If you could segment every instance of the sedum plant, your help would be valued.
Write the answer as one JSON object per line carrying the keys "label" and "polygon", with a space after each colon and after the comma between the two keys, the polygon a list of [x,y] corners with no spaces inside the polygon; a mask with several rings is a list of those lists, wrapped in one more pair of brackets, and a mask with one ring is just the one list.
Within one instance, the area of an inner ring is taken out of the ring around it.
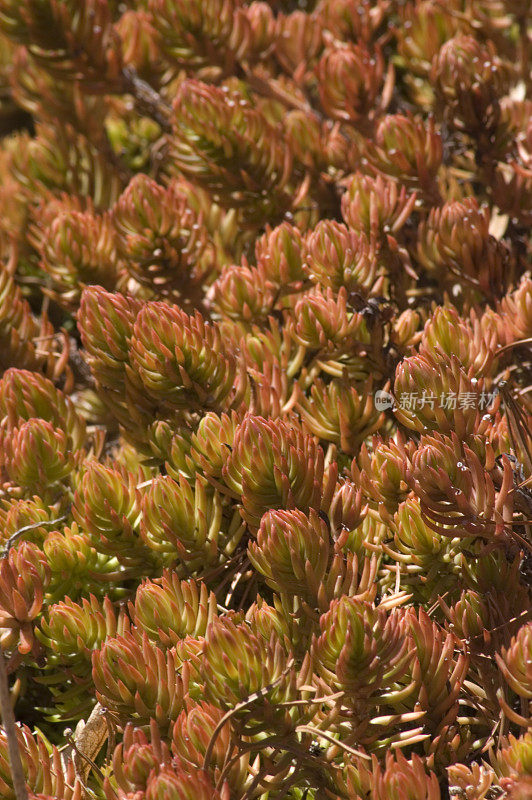
{"label": "sedum plant", "polygon": [[0,795],[10,800],[520,800],[532,797],[532,246],[531,4],[522,0],[73,0],[0,0],[0,660],[7,672],[0,731]]}

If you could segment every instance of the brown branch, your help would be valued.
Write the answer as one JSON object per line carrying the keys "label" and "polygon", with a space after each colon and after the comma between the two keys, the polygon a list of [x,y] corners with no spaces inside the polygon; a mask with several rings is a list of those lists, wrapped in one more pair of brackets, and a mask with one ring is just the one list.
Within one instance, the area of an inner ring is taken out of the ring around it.
{"label": "brown branch", "polygon": [[56,525],[66,520],[68,516],[64,515],[52,520],[39,521],[25,526],[19,529],[9,538],[4,547],[0,552],[0,558],[3,558],[7,556],[11,548],[20,537],[20,536],[29,531],[42,527],[51,526]]}
{"label": "brown branch", "polygon": [[123,90],[133,96],[138,111],[155,120],[165,132],[170,132],[172,128],[169,120],[171,109],[155,89],[139,77],[133,68],[129,67],[125,67],[122,72],[123,84]]}
{"label": "brown branch", "polygon": [[7,739],[8,748],[13,784],[16,800],[28,800],[28,795],[26,787],[26,782],[19,749],[15,719],[9,689],[5,660],[3,650],[0,643],[0,708],[3,724]]}
{"label": "brown branch", "polygon": [[528,14],[526,12],[518,17],[519,36],[518,53],[518,59],[521,78],[529,90],[531,83],[530,60],[530,41],[528,33]]}
{"label": "brown branch", "polygon": [[105,128],[103,129],[101,137],[99,141],[95,143],[95,147],[109,163],[111,167],[115,170],[120,180],[125,187],[127,185],[133,176],[133,172],[128,168],[119,155],[113,149]]}

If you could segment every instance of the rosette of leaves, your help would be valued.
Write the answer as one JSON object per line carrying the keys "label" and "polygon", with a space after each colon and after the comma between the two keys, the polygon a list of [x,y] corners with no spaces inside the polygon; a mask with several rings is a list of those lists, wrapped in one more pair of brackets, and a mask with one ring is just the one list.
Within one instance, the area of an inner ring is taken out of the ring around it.
{"label": "rosette of leaves", "polygon": [[402,356],[408,352],[419,343],[422,335],[419,329],[420,324],[422,320],[422,316],[419,312],[412,309],[407,309],[392,321],[390,336],[390,341]]}
{"label": "rosette of leaves", "polygon": [[198,475],[192,484],[183,475],[179,475],[177,482],[168,477],[160,476],[152,481],[142,500],[142,517],[140,530],[144,543],[165,563],[175,565],[187,574],[191,574],[219,561],[224,551],[231,554],[243,533],[242,526],[231,515],[228,526],[224,514],[225,509],[222,495],[216,489],[212,489],[202,476]]}
{"label": "rosette of leaves", "polygon": [[437,174],[442,163],[443,151],[441,137],[436,130],[434,121],[431,117],[426,127],[422,121],[409,116],[388,114],[377,125],[374,144],[369,144],[365,154],[372,166],[381,172],[394,178],[401,184],[411,189],[420,189],[428,200],[439,200],[439,192],[436,181]]}
{"label": "rosette of leaves", "polygon": [[302,418],[311,432],[321,439],[338,445],[342,452],[351,455],[356,454],[364,440],[381,427],[384,421],[384,416],[376,410],[373,400],[373,383],[370,377],[359,390],[349,385],[349,381],[345,380],[333,380],[328,385],[318,378],[311,387],[309,396],[301,394],[297,406]]}
{"label": "rosette of leaves", "polygon": [[294,205],[293,195],[299,181],[293,165],[291,152],[276,130],[257,109],[253,108],[243,95],[225,88],[208,85],[196,80],[187,80],[182,83],[174,101],[173,128],[175,135],[172,152],[176,167],[185,175],[210,192],[214,201],[229,208],[241,208],[249,225],[269,219],[278,220]]}
{"label": "rosette of leaves", "polygon": [[452,306],[439,306],[425,326],[419,347],[419,353],[443,352],[449,357],[456,355],[466,371],[472,370],[474,377],[492,376],[497,363],[495,356],[497,342],[495,330],[483,330],[480,320],[476,316],[472,316],[471,320],[463,320],[456,309]]}
{"label": "rosette of leaves", "polygon": [[158,302],[144,304],[135,321],[130,347],[131,365],[151,400],[171,414],[197,411],[226,410],[238,404],[246,388],[242,369],[230,347],[224,342],[219,327],[214,323],[207,323],[199,312],[190,317],[178,307]]}
{"label": "rosette of leaves", "polygon": [[[39,323],[32,313],[29,304],[24,298],[9,269],[2,265],[0,271],[0,368],[5,371],[10,367],[39,371],[44,365],[49,376],[54,376],[56,364],[53,357],[56,347],[53,338],[53,327],[44,316]],[[43,336],[40,346],[36,346],[35,340]]]}
{"label": "rosette of leaves", "polygon": [[[385,86],[385,62],[380,48],[372,52],[363,44],[344,43],[340,46],[327,48],[320,60],[317,69],[321,105],[327,114],[334,119],[347,121],[364,126],[366,116],[373,118],[387,105],[390,86]],[[393,88],[393,73],[388,74],[388,82]]]}
{"label": "rosette of leaves", "polygon": [[510,341],[514,338],[518,340],[525,339],[530,339],[532,336],[532,279],[523,279],[517,289],[513,292],[506,294],[501,303],[501,314],[505,323],[505,332]]}
{"label": "rosette of leaves", "polygon": [[399,405],[394,411],[398,421],[409,429],[421,432],[438,431],[448,434],[455,432],[462,440],[474,434],[481,434],[487,429],[490,418],[486,413],[486,409],[491,406],[490,395],[486,390],[487,385],[482,378],[477,379],[465,370],[455,354],[448,357],[443,354],[424,353],[406,358],[398,365],[395,375],[394,395]]}
{"label": "rosette of leaves", "polygon": [[71,475],[75,465],[75,458],[69,453],[67,436],[63,430],[54,428],[51,424],[41,419],[31,419],[12,430],[10,436],[5,437],[4,468],[8,478],[15,485],[31,496],[36,493],[46,502],[52,503],[63,494],[68,494]]}
{"label": "rosette of leaves", "polygon": [[278,292],[273,282],[267,279],[265,270],[261,267],[251,268],[246,265],[239,266],[232,265],[225,268],[218,279],[213,284],[210,294],[213,306],[221,315],[241,323],[248,324],[252,322],[265,321],[274,308]]}
{"label": "rosette of leaves", "polygon": [[54,602],[62,601],[66,595],[77,600],[91,592],[99,597],[107,593],[114,599],[118,599],[127,594],[127,589],[118,581],[137,574],[134,566],[124,568],[115,556],[102,552],[103,548],[97,547],[92,535],[85,531],[81,531],[75,522],[59,530],[53,530],[48,533],[42,544],[51,573],[49,585],[49,599]]}
{"label": "rosette of leaves", "polygon": [[37,638],[47,653],[46,668],[43,675],[39,675],[36,679],[38,683],[47,687],[53,698],[53,707],[47,710],[49,720],[76,720],[89,715],[94,704],[93,686],[91,676],[91,656],[93,651],[99,649],[106,638],[114,636],[122,623],[118,620],[111,601],[107,596],[101,601],[91,594],[88,600],[83,597],[80,603],[75,603],[67,596],[64,601],[48,606],[35,633]]}
{"label": "rosette of leaves", "polygon": [[291,631],[290,622],[283,610],[278,607],[269,605],[259,595],[255,603],[252,604],[246,613],[245,618],[248,623],[252,626],[252,630],[268,640],[273,629],[281,639],[291,636],[290,629]]}
{"label": "rosette of leaves", "polygon": [[113,753],[113,772],[120,791],[124,793],[145,791],[150,776],[169,764],[171,760],[170,752],[167,743],[161,739],[160,733],[156,725],[151,724],[149,738],[144,730],[129,723],[125,727],[122,742],[117,745]]}
{"label": "rosette of leaves", "polygon": [[207,477],[218,479],[222,476],[222,469],[232,449],[236,432],[242,421],[242,415],[232,411],[230,415],[225,413],[219,415],[214,412],[209,412],[203,416],[196,431],[192,436],[190,456],[196,469],[200,469]]}
{"label": "rosette of leaves", "polygon": [[123,394],[124,388],[126,365],[128,361],[129,345],[135,319],[142,306],[142,302],[131,297],[127,297],[121,294],[113,294],[98,286],[86,287],[82,295],[80,306],[80,333],[88,362],[95,379],[103,391],[104,397],[111,392]]}
{"label": "rosette of leaves", "polygon": [[273,228],[268,225],[264,234],[255,240],[255,257],[258,267],[263,269],[267,279],[271,281],[278,287],[287,292],[299,289],[306,278],[304,266],[304,242],[300,230],[295,226],[286,222]]}
{"label": "rosette of leaves", "polygon": [[500,296],[508,279],[508,271],[511,267],[506,248],[489,233],[489,209],[480,209],[476,198],[470,197],[461,201],[447,203],[440,208],[436,207],[431,210],[426,220],[420,223],[419,232],[417,258],[424,268],[435,276],[445,286],[457,280],[462,286],[464,291],[469,289],[475,299],[482,297],[495,298]]}
{"label": "rosette of leaves", "polygon": [[117,632],[117,618],[111,601],[106,597],[100,602],[92,593],[88,599],[82,598],[81,603],[75,603],[68,597],[59,603],[49,606],[41,622],[36,634],[41,643],[51,651],[52,657],[48,663],[72,665],[83,663],[90,664],[92,651],[99,648],[108,636],[114,636]]}
{"label": "rosette of leaves", "polygon": [[327,23],[327,28],[341,40],[361,40],[365,42],[372,42],[379,39],[387,22],[387,15],[391,9],[387,1],[374,6],[369,0],[363,0],[359,6],[354,5],[350,0],[341,0],[337,3],[330,0],[322,0],[318,7]]}
{"label": "rosette of leaves", "polygon": [[497,756],[492,758],[492,764],[498,775],[506,778],[515,779],[521,777],[529,777],[532,772],[530,759],[531,753],[531,734],[527,732],[518,737],[511,734],[508,735],[507,740],[501,748]]}
{"label": "rosette of leaves", "polygon": [[360,758],[352,758],[347,764],[338,782],[342,791],[354,800],[360,800],[369,796],[375,800],[400,800],[407,797],[419,800],[441,800],[440,786],[435,772],[427,770],[422,759],[415,753],[408,760],[399,749],[396,753],[388,752],[384,764],[380,764],[374,755],[370,766]]}
{"label": "rosette of leaves", "polygon": [[0,623],[2,630],[2,648],[16,647],[24,655],[37,650],[37,643],[34,636],[34,624],[41,611],[50,574],[49,567],[43,553],[34,545],[28,542],[22,542],[16,548],[12,547],[0,563]]}
{"label": "rosette of leaves", "polygon": [[121,564],[138,570],[142,564],[145,568],[154,563],[152,553],[143,542],[140,535],[141,507],[141,493],[137,486],[137,478],[125,469],[106,467],[93,460],[87,464],[75,494],[72,510],[73,516],[81,529],[89,533],[92,543],[96,550],[107,555],[116,556]]}
{"label": "rosette of leaves", "polygon": [[275,17],[270,3],[258,2],[244,8],[244,12],[251,26],[251,46],[247,53],[247,57],[249,61],[260,60],[269,55],[273,47],[276,34],[276,30]]}
{"label": "rosette of leaves", "polygon": [[[513,722],[524,728],[528,728],[531,714],[532,686],[529,664],[532,637],[531,633],[532,629],[531,623],[527,623],[520,628],[516,636],[512,640],[508,648],[503,648],[501,652],[496,654],[496,661],[507,688],[501,687],[499,694],[499,702],[506,717]],[[509,689],[521,700],[517,711],[512,706],[508,690]]]}
{"label": "rosette of leaves", "polygon": [[388,232],[394,235],[403,227],[414,209],[416,198],[416,194],[409,194],[404,186],[400,186],[391,178],[380,175],[376,177],[370,176],[360,172],[355,172],[350,179],[341,202],[343,217],[348,226],[358,233],[364,233],[372,243],[377,243],[385,237]]}
{"label": "rosette of leaves", "polygon": [[[292,408],[297,390],[297,384],[289,373],[290,367],[297,369],[300,365],[297,360],[296,349],[290,338],[289,333],[285,328],[284,343],[287,347],[280,364],[269,350],[264,353],[265,359],[261,366],[259,361],[260,353],[260,343],[256,340],[246,342],[246,354],[253,354],[253,362],[248,368],[248,374],[250,379],[251,399],[249,410],[251,414],[267,418],[274,419],[282,417]],[[299,357],[303,356],[304,350],[298,347]],[[296,360],[290,364],[290,358],[293,354]],[[255,348],[258,343],[259,347]]]}
{"label": "rosette of leaves", "polygon": [[[394,517],[393,527],[395,531],[393,544],[382,544],[385,551],[396,563],[402,575],[401,582],[402,587],[407,588],[418,602],[427,603],[433,596],[446,594],[452,597],[457,590],[461,571],[462,549],[465,545],[458,536],[454,539],[437,533],[425,522],[417,498],[407,500],[400,505]],[[389,578],[390,584],[396,579],[395,570],[391,568]]]}
{"label": "rosette of leaves", "polygon": [[[16,737],[26,784],[26,789],[37,796],[41,793],[45,796],[63,797],[68,779],[74,781],[75,777],[70,769],[64,770],[61,761],[61,756],[57,747],[50,745],[42,734],[34,735],[26,725],[16,727]],[[8,752],[7,738],[3,728],[0,732],[0,789],[5,800],[18,800],[14,787]],[[66,796],[64,800],[71,800]]]}
{"label": "rosette of leaves", "polygon": [[189,456],[191,435],[190,430],[183,428],[175,429],[175,426],[166,420],[157,420],[149,426],[147,433],[147,442],[146,451],[149,447],[150,454],[143,464],[145,470],[147,467],[146,477],[154,474],[149,468],[163,464],[165,459],[167,459],[165,467],[169,475],[178,477],[180,472],[188,477],[191,477],[191,469],[188,465],[187,460]]}
{"label": "rosette of leaves", "polygon": [[323,25],[320,15],[311,16],[303,10],[297,9],[288,14],[283,13],[277,14],[274,48],[275,57],[284,71],[289,75],[293,74],[306,76],[311,73],[311,67],[316,67],[316,60],[323,49]]}
{"label": "rosette of leaves", "polygon": [[295,609],[300,604],[304,612],[316,623],[317,617],[316,611],[327,611],[332,599],[345,593],[365,599],[372,597],[372,582],[375,577],[375,564],[354,557],[342,548],[347,537],[345,533],[333,543],[328,524],[312,508],[308,516],[297,510],[289,511],[272,511],[264,515],[255,541],[248,545],[248,555],[252,564],[265,579],[268,585],[279,594],[283,608],[290,608],[292,598],[296,598]]}
{"label": "rosette of leaves", "polygon": [[12,435],[13,429],[30,420],[41,420],[56,429],[64,432],[66,439],[66,448],[74,452],[80,451],[86,440],[86,426],[84,420],[76,411],[73,401],[54,385],[52,381],[38,373],[13,368],[5,371],[0,382],[0,442]]}
{"label": "rosette of leaves", "polygon": [[467,590],[462,592],[459,599],[450,609],[444,601],[442,607],[449,621],[449,627],[462,639],[472,640],[472,649],[475,645],[474,640],[483,635],[483,631],[490,629],[490,616],[488,606],[478,592]]}
{"label": "rosette of leaves", "polygon": [[365,442],[351,465],[351,475],[357,486],[361,486],[367,499],[378,508],[383,504],[387,512],[394,514],[400,503],[406,499],[409,489],[406,483],[406,471],[415,448],[415,443],[398,433],[395,439],[384,440],[382,437],[374,436],[369,450]]}
{"label": "rosette of leaves", "polygon": [[325,580],[329,565],[331,545],[329,533],[325,523],[312,508],[308,517],[300,511],[275,511],[265,514],[261,522],[256,541],[250,543],[248,551],[251,562],[260,573],[264,575],[269,585],[279,593],[299,596],[312,605],[327,606]]}
{"label": "rosette of leaves", "polygon": [[165,60],[161,58],[161,39],[156,30],[152,13],[146,7],[146,2],[140,8],[126,8],[122,14],[118,16],[113,27],[121,40],[122,59],[125,66],[135,71],[136,75],[147,83],[158,88],[169,80],[168,65]]}
{"label": "rosette of leaves", "polygon": [[447,7],[438,6],[427,0],[415,5],[407,4],[400,9],[402,23],[398,30],[397,61],[401,69],[408,73],[402,77],[407,83],[409,91],[419,105],[429,104],[432,99],[432,94],[426,81],[430,74],[433,59],[439,52],[442,46],[452,37],[459,25],[458,18],[448,10],[454,11],[454,3]]}
{"label": "rosette of leaves", "polygon": [[253,632],[247,624],[236,624],[227,618],[213,620],[206,633],[201,664],[202,676],[205,683],[205,696],[208,701],[226,710],[233,709],[233,723],[249,736],[268,730],[280,736],[285,735],[294,729],[299,714],[296,706],[285,706],[281,705],[297,699],[297,688],[296,673],[291,655],[279,637],[272,631],[269,640]]}
{"label": "rosette of leaves", "polygon": [[483,44],[470,35],[459,35],[444,43],[433,62],[431,76],[435,89],[436,98],[441,105],[447,124],[472,135],[482,137],[493,130],[498,121],[500,112],[499,99],[502,94],[505,80],[504,70],[491,41]]}
{"label": "rosette of leaves", "polygon": [[[416,682],[408,676],[409,666],[413,657],[412,643],[407,640],[404,615],[395,610],[389,614],[383,609],[376,608],[373,604],[354,597],[345,596],[331,602],[329,611],[321,617],[320,624],[321,634],[315,638],[312,650],[317,674],[326,684],[344,693],[340,703],[346,708],[351,730],[358,742],[368,745],[378,742],[380,736],[390,736],[393,725],[400,721],[396,714],[406,699],[416,691]],[[378,714],[379,709],[389,714]]]}
{"label": "rosette of leaves", "polygon": [[509,165],[502,163],[498,164],[493,179],[493,194],[499,207],[506,213],[510,214],[517,219],[523,225],[528,224],[532,217],[532,172],[529,164],[515,163]]}
{"label": "rosette of leaves", "polygon": [[100,284],[111,291],[117,286],[119,275],[113,229],[108,215],[97,215],[91,212],[65,211],[54,219],[49,228],[44,234],[40,243],[41,267],[50,277],[52,288],[50,294],[53,299],[68,310],[73,311],[77,309],[84,286],[91,284]]}
{"label": "rosette of leaves", "polygon": [[163,767],[158,774],[152,775],[148,782],[145,796],[147,800],[164,800],[170,796],[176,800],[230,800],[230,792],[229,785],[225,784],[221,791],[217,790],[208,776],[201,768],[197,770],[167,767]]}
{"label": "rosette of leaves", "polygon": [[407,482],[414,490],[420,499],[421,512],[426,522],[439,533],[450,536],[467,534],[494,540],[499,536],[508,536],[505,523],[511,522],[513,511],[513,501],[510,489],[511,469],[507,458],[504,464],[504,478],[501,486],[497,490],[490,472],[494,464],[494,454],[489,445],[484,449],[483,458],[486,467],[474,450],[459,441],[456,433],[449,437],[435,433],[431,436],[422,436],[419,447],[412,457],[411,464],[407,471]]}
{"label": "rosette of leaves", "polygon": [[379,272],[377,258],[365,235],[349,230],[346,226],[330,220],[321,220],[308,235],[305,244],[306,256],[304,266],[312,281],[324,287],[329,287],[337,292],[344,285],[349,293],[354,292],[360,293],[363,297],[370,293],[379,293],[375,285]]}
{"label": "rosette of leaves", "polygon": [[222,470],[222,477],[226,486],[242,503],[242,516],[251,527],[258,528],[263,514],[270,509],[290,507],[307,511],[311,508],[319,510],[326,491],[324,472],[323,452],[310,435],[302,433],[282,420],[269,420],[248,415],[236,430],[231,451]]}
{"label": "rosette of leaves", "polygon": [[153,24],[159,35],[162,50],[169,60],[190,70],[199,71],[203,68],[223,75],[233,71],[237,62],[246,56],[252,45],[253,40],[250,21],[244,9],[234,0],[218,0],[206,9],[198,2],[185,2],[173,3],[168,0],[151,0],[149,7],[152,14]]}
{"label": "rosette of leaves", "polygon": [[121,56],[118,39],[113,31],[110,5],[92,0],[78,14],[72,4],[63,4],[59,6],[52,2],[45,2],[25,9],[10,0],[2,4],[0,20],[3,28],[11,39],[27,46],[33,57],[48,71],[61,80],[73,81],[80,80],[86,82],[88,90],[106,91],[109,86],[121,87]]}
{"label": "rosette of leaves", "polygon": [[186,196],[179,191],[179,184],[175,182],[165,188],[142,173],[132,180],[113,207],[112,218],[117,234],[117,246],[128,274],[157,293],[173,292],[182,293],[184,302],[191,294],[201,297],[201,282],[206,276],[201,266],[201,260],[207,244],[207,238],[201,215],[197,215],[188,205]]}
{"label": "rosette of leaves", "polygon": [[42,120],[36,126],[37,136],[27,140],[27,146],[18,148],[14,157],[13,172],[20,177],[21,188],[32,196],[42,197],[50,194],[73,193],[92,200],[96,209],[100,211],[107,209],[120,193],[122,186],[122,177],[115,164],[110,168],[109,161],[95,141],[90,140],[76,130],[72,124],[66,123],[58,127],[50,121]]}
{"label": "rosette of leaves", "polygon": [[137,724],[146,725],[154,718],[162,731],[168,732],[183,708],[187,691],[189,667],[186,661],[179,670],[179,661],[173,649],[163,650],[152,643],[145,633],[141,636],[128,632],[123,635],[107,638],[99,649],[94,652],[92,658],[92,675],[98,701],[122,724],[133,719]]}
{"label": "rosette of leaves", "polygon": [[345,478],[339,478],[334,490],[328,512],[331,532],[334,538],[342,531],[354,532],[367,518],[367,514],[368,508],[364,501],[362,490],[358,484]]}
{"label": "rosette of leaves", "polygon": [[314,366],[334,377],[362,381],[368,377],[370,359],[375,356],[375,370],[379,369],[381,357],[376,353],[371,345],[371,336],[364,317],[348,306],[346,289],[342,287],[336,296],[330,288],[324,291],[317,287],[300,297],[294,306],[292,323],[288,328],[297,344],[308,352],[309,372]]}
{"label": "rosette of leaves", "polygon": [[[8,502],[0,510],[0,523],[3,534],[3,541],[6,542],[15,535],[40,547],[48,533],[50,523],[55,524],[56,512],[53,506],[47,506],[38,498],[32,498],[31,500],[15,499]],[[26,529],[22,534],[17,533],[22,528]]]}
{"label": "rosette of leaves", "polygon": [[161,578],[153,581],[145,580],[136,591],[134,604],[130,603],[130,615],[136,627],[144,632],[154,641],[166,647],[170,647],[186,636],[198,637],[204,636],[208,626],[217,614],[217,604],[215,594],[209,591],[204,583],[199,584],[192,580],[180,581],[175,573],[165,570]]}
{"label": "rosette of leaves", "polygon": [[[234,732],[230,720],[223,722],[224,713],[221,709],[203,701],[196,704],[191,703],[181,712],[174,726],[171,747],[172,753],[185,766],[192,765],[197,768],[204,768],[206,754],[210,747],[210,760],[206,767],[218,785],[218,783],[223,772],[228,784],[233,792],[243,792],[250,785],[252,778],[250,768],[250,756],[247,752],[240,755],[234,743]],[[227,762],[231,762],[230,769],[224,769]],[[217,730],[216,738],[212,738]]]}
{"label": "rosette of leaves", "polygon": [[[455,639],[452,633],[446,632],[420,607],[418,614],[411,613],[409,619],[409,632],[414,645],[415,658],[410,664],[410,673],[416,684],[417,691],[413,710],[423,712],[420,716],[424,735],[429,734],[423,746],[428,756],[427,762],[431,767],[439,761],[448,762],[454,752],[462,759],[472,750],[471,732],[458,719],[460,708],[459,699],[464,695],[464,684],[468,675],[469,657],[466,651],[456,652]],[[477,720],[472,713],[471,726],[486,738],[489,734],[484,717],[479,712]],[[477,687],[472,685],[468,687],[473,695]]]}
{"label": "rosette of leaves", "polygon": [[147,395],[139,376],[130,367],[130,346],[135,320],[144,303],[136,298],[106,291],[100,286],[86,287],[82,294],[79,313],[79,329],[84,349],[84,356],[90,368],[99,396],[131,441],[140,446],[144,445],[147,438],[146,429],[154,420],[155,404]]}
{"label": "rosette of leaves", "polygon": [[348,140],[341,135],[339,130],[340,124],[332,128],[320,122],[319,117],[311,117],[303,111],[297,109],[290,112],[285,119],[287,141],[297,160],[302,164],[314,172],[330,170],[332,171],[341,170],[354,161],[353,152],[349,150]]}

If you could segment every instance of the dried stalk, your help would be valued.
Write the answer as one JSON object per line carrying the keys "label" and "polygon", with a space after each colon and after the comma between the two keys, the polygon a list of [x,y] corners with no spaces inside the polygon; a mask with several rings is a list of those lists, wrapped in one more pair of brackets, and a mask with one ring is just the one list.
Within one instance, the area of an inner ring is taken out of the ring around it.
{"label": "dried stalk", "polygon": [[4,729],[6,734],[13,784],[16,800],[28,800],[28,796],[18,741],[16,724],[9,689],[5,659],[2,647],[0,644],[0,708]]}

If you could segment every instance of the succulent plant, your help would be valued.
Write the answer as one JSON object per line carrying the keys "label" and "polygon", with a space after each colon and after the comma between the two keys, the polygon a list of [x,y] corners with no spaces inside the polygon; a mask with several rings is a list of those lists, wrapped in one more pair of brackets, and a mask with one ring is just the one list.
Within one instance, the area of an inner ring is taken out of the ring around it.
{"label": "succulent plant", "polygon": [[0,795],[8,800],[451,800],[529,798],[531,790],[532,380],[532,151],[531,6],[526,0],[38,0],[0,0],[0,717]]}

